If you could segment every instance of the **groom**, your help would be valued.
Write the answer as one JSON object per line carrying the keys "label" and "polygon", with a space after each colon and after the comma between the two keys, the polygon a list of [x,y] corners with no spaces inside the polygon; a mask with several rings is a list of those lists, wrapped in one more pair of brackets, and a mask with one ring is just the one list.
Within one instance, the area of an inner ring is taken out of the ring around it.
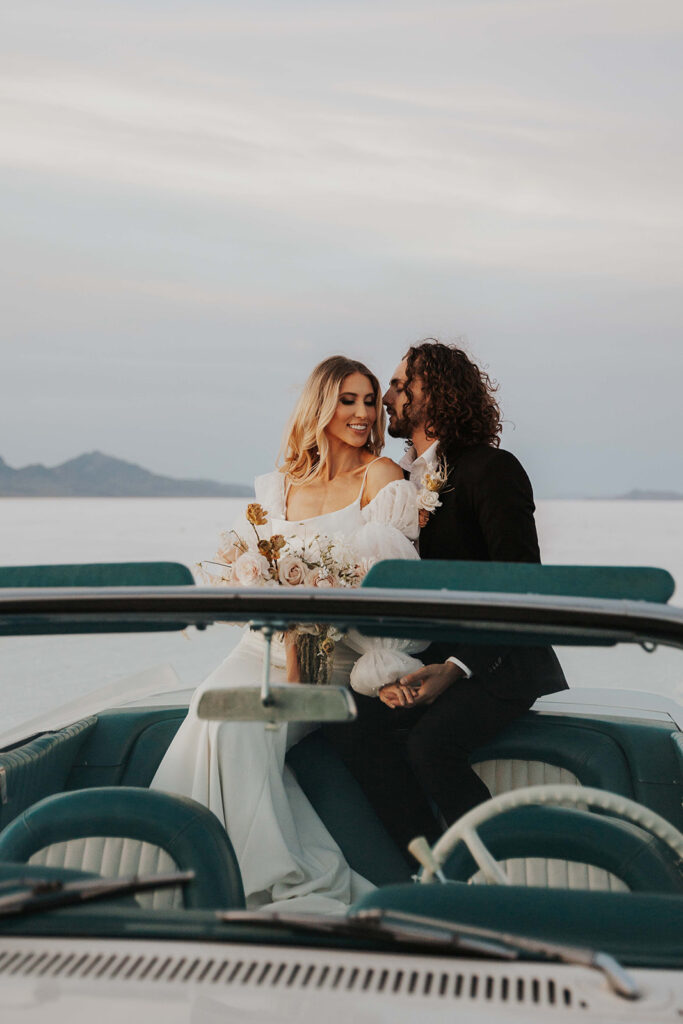
{"label": "groom", "polygon": [[[550,648],[495,648],[473,645],[451,645],[439,642],[427,648],[424,667],[381,689],[379,699],[355,695],[359,719],[352,725],[327,730],[329,736],[364,789],[382,821],[404,851],[408,840],[421,833],[433,842],[443,829],[491,794],[468,764],[471,751],[487,742],[527,710],[543,694],[567,688],[559,663]],[[391,435],[412,442],[401,463],[407,476],[420,491],[427,475],[446,471],[448,479],[439,494],[440,508],[421,513],[420,558],[514,562],[540,562],[531,485],[523,468],[512,454],[498,448],[502,420],[491,380],[461,349],[430,340],[412,347],[394,373],[384,398]],[[438,825],[426,796],[443,819]]]}

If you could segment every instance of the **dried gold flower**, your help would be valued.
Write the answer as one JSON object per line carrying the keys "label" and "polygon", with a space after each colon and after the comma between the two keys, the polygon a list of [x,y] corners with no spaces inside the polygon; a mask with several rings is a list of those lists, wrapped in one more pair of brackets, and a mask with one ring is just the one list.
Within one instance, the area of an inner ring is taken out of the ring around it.
{"label": "dried gold flower", "polygon": [[328,656],[332,654],[335,648],[335,643],[331,638],[327,637],[322,641],[320,646],[321,650],[324,654]]}
{"label": "dried gold flower", "polygon": [[280,551],[284,547],[286,543],[285,537],[280,534],[276,534],[271,537],[270,542],[271,543],[273,552],[276,553]]}
{"label": "dried gold flower", "polygon": [[255,526],[267,525],[267,514],[259,503],[251,503],[247,505],[246,513],[246,517],[249,523]]}
{"label": "dried gold flower", "polygon": [[257,546],[260,553],[270,561],[272,560],[273,554],[271,543],[271,541],[266,539],[260,539]]}

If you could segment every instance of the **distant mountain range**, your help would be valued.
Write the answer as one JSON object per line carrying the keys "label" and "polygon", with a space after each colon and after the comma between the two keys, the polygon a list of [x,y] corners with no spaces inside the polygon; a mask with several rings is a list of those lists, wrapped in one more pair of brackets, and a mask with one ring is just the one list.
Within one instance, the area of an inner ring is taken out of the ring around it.
{"label": "distant mountain range", "polygon": [[224,484],[202,479],[177,479],[153,473],[135,464],[94,451],[50,468],[38,463],[18,469],[11,468],[0,456],[0,497],[239,497],[253,495],[253,487],[236,484]]}
{"label": "distant mountain range", "polygon": [[619,500],[683,500],[683,493],[671,491],[645,490],[634,489],[625,494],[618,496]]}
{"label": "distant mountain range", "polygon": [[[152,473],[140,466],[93,450],[52,468],[37,463],[18,469],[11,468],[0,456],[0,497],[244,497],[253,495],[253,488],[247,485],[225,484],[203,479],[178,479]],[[624,494],[616,496],[614,500],[683,500],[683,492],[634,489]]]}

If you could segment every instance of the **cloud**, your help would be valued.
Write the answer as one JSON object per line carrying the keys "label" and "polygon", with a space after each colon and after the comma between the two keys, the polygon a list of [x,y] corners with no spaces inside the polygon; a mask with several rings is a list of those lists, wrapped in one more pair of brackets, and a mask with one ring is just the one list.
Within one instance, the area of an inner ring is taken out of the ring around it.
{"label": "cloud", "polygon": [[[185,386],[230,420],[260,367],[272,419],[285,418],[293,390],[311,362],[337,349],[371,357],[388,372],[399,348],[423,334],[470,335],[479,356],[503,379],[516,443],[538,460],[539,473],[586,476],[585,452],[606,418],[627,477],[629,454],[642,436],[676,463],[664,410],[675,407],[680,329],[682,151],[678,133],[682,5],[662,0],[474,0],[444,3],[345,3],[202,2],[26,0],[12,9],[2,40],[0,175],[6,212],[5,335],[13,350],[4,372],[43,397],[65,430],[37,431],[31,445],[77,446],[80,404],[99,440],[83,439],[83,448],[149,445],[150,465],[172,471],[170,460],[182,451],[193,457],[169,410]],[[128,385],[166,427],[158,443],[114,413]],[[194,457],[208,476],[219,444],[193,396]],[[636,351],[647,343],[657,374],[658,400],[643,399]],[[21,389],[9,382],[4,412],[7,434],[21,412]],[[245,444],[241,476],[267,441],[269,423]],[[549,434],[562,452],[559,463],[542,449]],[[247,374],[229,382],[236,360]],[[602,393],[591,380],[613,381]],[[54,462],[77,452],[55,451]],[[623,478],[623,490],[642,481]]]}

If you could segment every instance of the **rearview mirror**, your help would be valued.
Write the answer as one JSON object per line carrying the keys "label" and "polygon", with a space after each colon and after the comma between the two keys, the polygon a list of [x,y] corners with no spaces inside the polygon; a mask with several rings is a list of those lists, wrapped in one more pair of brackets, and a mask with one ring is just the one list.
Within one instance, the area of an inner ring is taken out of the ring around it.
{"label": "rearview mirror", "polygon": [[206,691],[200,699],[197,710],[198,718],[206,720],[277,723],[289,721],[350,721],[356,718],[356,707],[348,688],[300,684],[270,686],[265,697],[262,687],[236,687]]}

